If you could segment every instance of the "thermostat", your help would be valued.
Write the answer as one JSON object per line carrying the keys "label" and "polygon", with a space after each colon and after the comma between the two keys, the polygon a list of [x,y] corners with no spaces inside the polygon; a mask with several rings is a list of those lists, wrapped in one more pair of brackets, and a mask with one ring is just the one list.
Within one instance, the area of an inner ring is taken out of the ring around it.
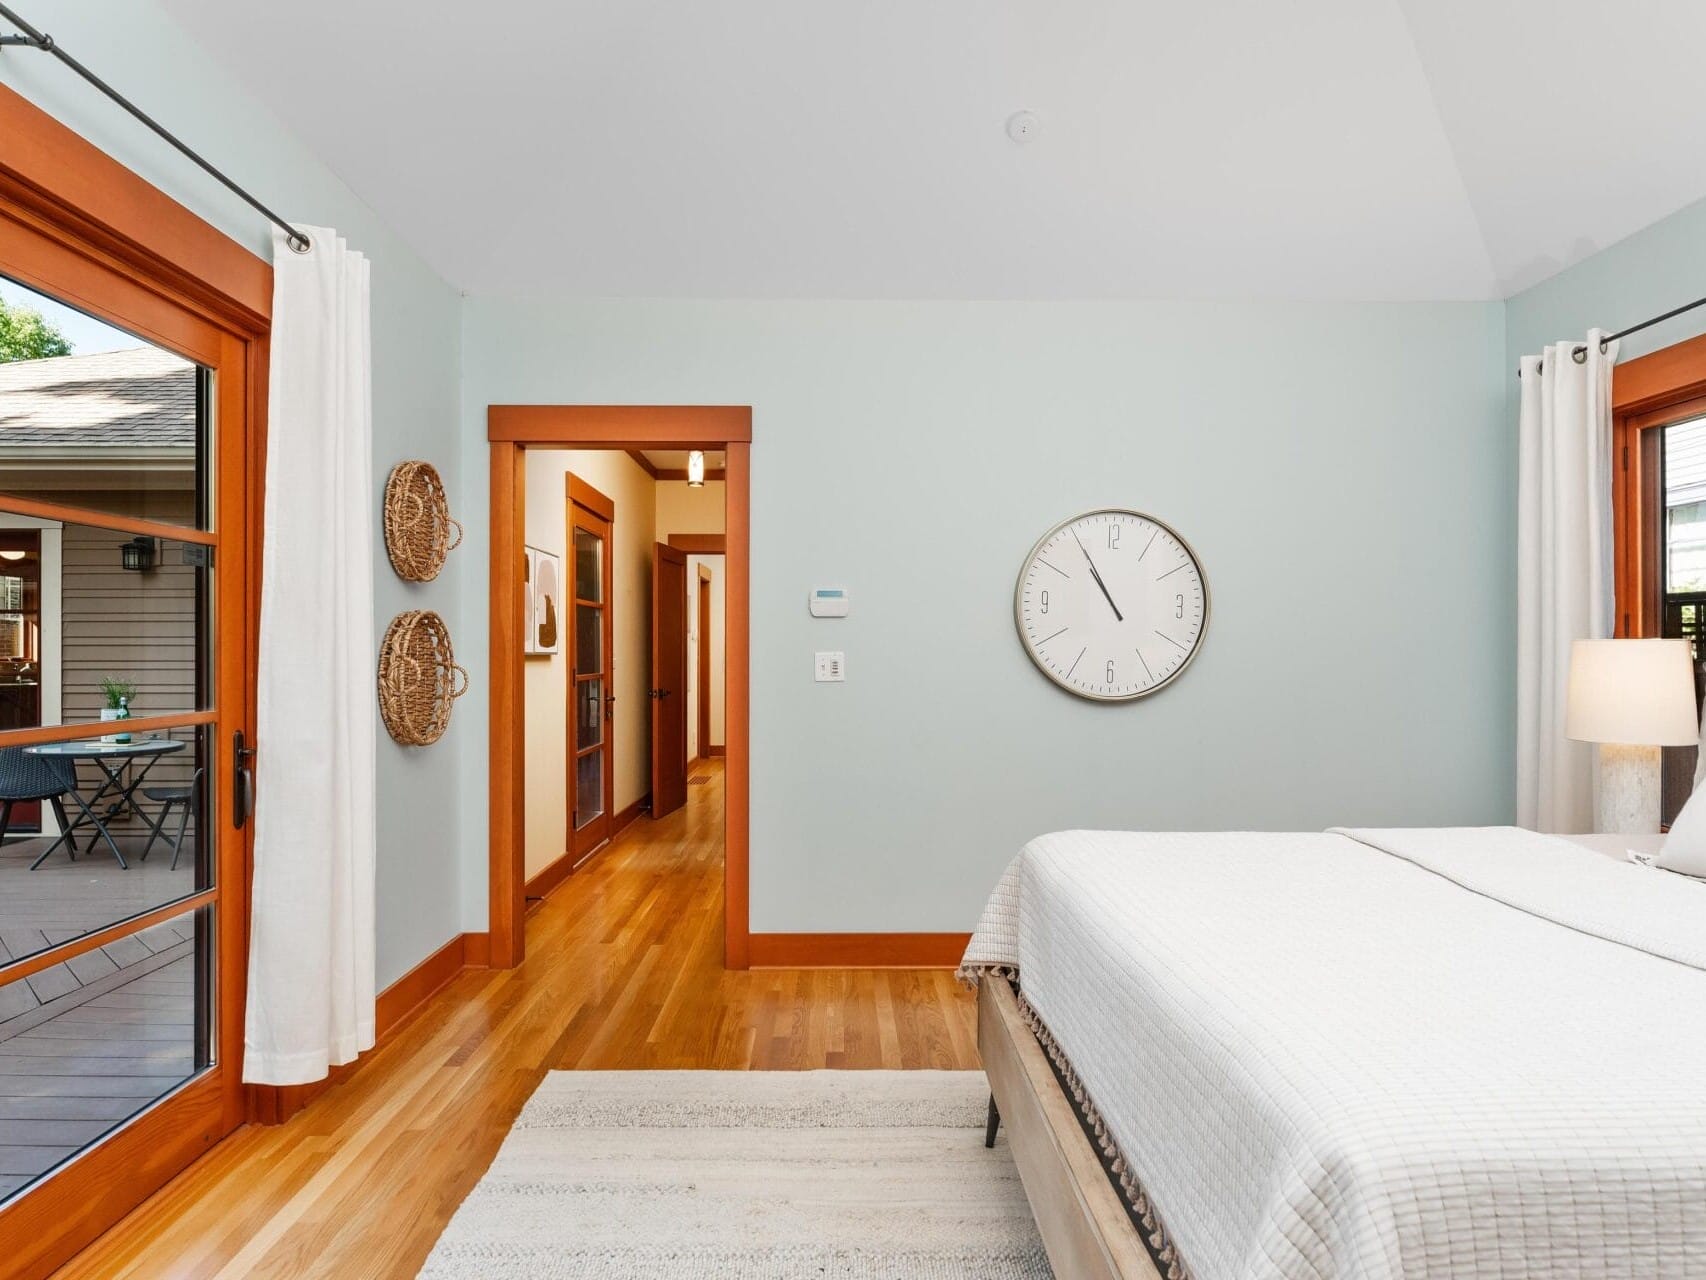
{"label": "thermostat", "polygon": [[821,587],[812,589],[809,596],[809,607],[811,615],[815,617],[845,617],[849,614],[850,600],[849,592],[844,588],[835,588]]}

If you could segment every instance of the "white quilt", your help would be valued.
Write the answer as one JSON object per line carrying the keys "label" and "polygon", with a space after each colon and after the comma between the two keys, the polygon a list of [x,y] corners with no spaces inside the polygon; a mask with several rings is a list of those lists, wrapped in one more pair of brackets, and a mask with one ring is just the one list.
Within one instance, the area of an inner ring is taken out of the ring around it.
{"label": "white quilt", "polygon": [[1196,1280],[1354,1280],[1706,1276],[1706,886],[1513,828],[1304,834],[1063,832],[1032,841],[1005,874],[966,953],[966,967],[1018,969],[1024,998],[1064,1052]]}

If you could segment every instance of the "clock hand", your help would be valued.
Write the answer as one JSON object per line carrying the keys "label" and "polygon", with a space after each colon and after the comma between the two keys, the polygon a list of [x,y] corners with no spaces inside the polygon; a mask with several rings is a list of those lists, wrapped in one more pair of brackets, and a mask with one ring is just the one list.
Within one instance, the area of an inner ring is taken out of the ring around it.
{"label": "clock hand", "polygon": [[1123,615],[1113,600],[1107,588],[1087,550],[1074,529],[1073,536],[1085,558],[1095,581],[1114,613],[1117,620],[1123,622]]}

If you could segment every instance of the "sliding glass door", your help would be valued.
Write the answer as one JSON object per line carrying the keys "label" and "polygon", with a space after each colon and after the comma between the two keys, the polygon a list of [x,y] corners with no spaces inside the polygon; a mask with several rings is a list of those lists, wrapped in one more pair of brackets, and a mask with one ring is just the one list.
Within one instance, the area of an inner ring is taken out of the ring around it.
{"label": "sliding glass door", "polygon": [[245,1118],[239,1072],[246,893],[246,760],[239,752],[250,711],[249,478],[250,346],[189,310],[167,304],[61,248],[0,225],[0,334],[31,336],[0,347],[0,1235],[21,1274],[38,1274],[128,1210]]}

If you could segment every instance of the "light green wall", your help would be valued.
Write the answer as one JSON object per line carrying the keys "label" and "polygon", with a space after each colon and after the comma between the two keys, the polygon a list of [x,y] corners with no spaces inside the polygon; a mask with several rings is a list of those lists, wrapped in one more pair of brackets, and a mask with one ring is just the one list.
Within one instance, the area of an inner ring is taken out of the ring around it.
{"label": "light green wall", "polygon": [[[458,451],[459,297],[283,127],[149,0],[56,0],[30,15],[77,56],[287,217],[337,228],[372,261],[374,430],[376,487],[396,460],[411,456],[452,464]],[[448,740],[434,749],[406,751],[379,734],[378,980],[383,987],[461,930],[456,738],[466,719],[453,723]],[[255,252],[271,256],[268,224],[48,57],[33,51],[0,52],[0,79]],[[379,628],[402,609],[428,607],[454,618],[459,608],[469,553],[453,557],[441,578],[425,586],[403,584],[392,572],[376,545],[376,616]],[[449,478],[453,499],[458,485],[453,466]]]}
{"label": "light green wall", "polygon": [[[752,404],[752,909],[758,931],[968,929],[999,870],[1029,836],[1064,826],[1215,828],[1503,822],[1513,817],[1511,477],[1500,461],[1507,433],[1500,305],[1379,305],[529,302],[470,299],[464,308],[464,491],[471,537],[458,652],[484,672],[485,405],[495,402]],[[1067,514],[1099,505],[1137,506],[1176,524],[1203,557],[1214,603],[1205,649],[1186,677],[1155,698],[1131,705],[1098,706],[1063,695],[1030,667],[1013,634],[1013,578],[1034,537]],[[465,779],[484,778],[483,684],[458,706]],[[849,586],[853,616],[841,622],[809,618],[804,597],[814,583]],[[812,652],[846,650],[846,684],[813,684]],[[471,785],[463,799],[465,843],[484,838],[483,792]],[[484,911],[484,864],[468,861],[467,909]]]}
{"label": "light green wall", "polygon": [[[1514,358],[1595,324],[1615,329],[1706,291],[1706,205],[1687,210],[1501,305],[974,304],[461,302],[366,206],[148,1],[58,0],[49,27],[68,46],[290,215],[338,226],[374,260],[376,473],[404,455],[440,461],[470,538],[435,584],[407,587],[380,566],[376,620],[419,605],[446,613],[475,682],[439,748],[381,748],[380,982],[389,982],[459,929],[485,923],[485,405],[492,401],[724,401],[754,405],[753,924],[762,930],[964,929],[1001,864],[1028,835],[1060,825],[1317,827],[1332,822],[1506,822],[1513,814]],[[1098,707],[1063,696],[1030,670],[1011,633],[1011,579],[1033,536],[1070,511],[1108,502],[1139,506],[1177,523],[1204,556],[1215,608],[1203,657],[1173,689],[1136,706]],[[265,252],[265,225],[45,58],[0,53],[0,77],[246,244]],[[802,595],[825,581],[854,588],[854,616],[840,624],[809,619]],[[810,653],[831,646],[849,652],[845,686],[813,685]],[[1626,344],[1630,356],[1702,331],[1706,320],[1688,317]]]}

